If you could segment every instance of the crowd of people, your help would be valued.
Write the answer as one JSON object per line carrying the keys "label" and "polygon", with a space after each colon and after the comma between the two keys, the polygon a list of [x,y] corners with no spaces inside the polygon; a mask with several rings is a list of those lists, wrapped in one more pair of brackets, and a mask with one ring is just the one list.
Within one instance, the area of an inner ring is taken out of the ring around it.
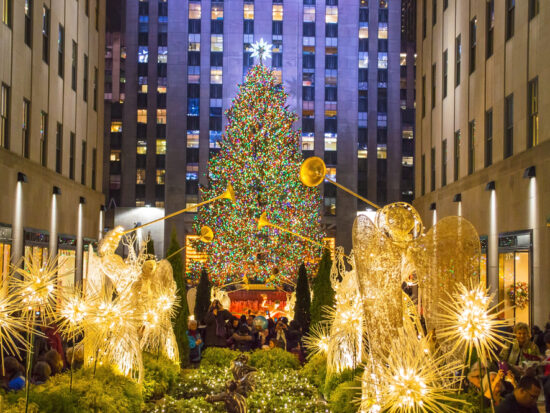
{"label": "crowd of people", "polygon": [[267,323],[262,320],[255,322],[257,316],[250,311],[238,317],[233,315],[220,304],[219,300],[214,300],[203,320],[202,335],[198,330],[198,324],[196,320],[189,320],[187,336],[188,335],[190,350],[190,363],[196,363],[200,362],[202,350],[206,347],[223,347],[241,351],[251,351],[257,349],[269,350],[275,348],[280,348],[295,354],[301,363],[305,362],[305,357],[302,346],[302,328],[296,320],[289,321],[285,316],[278,319],[271,318],[267,313],[265,319]]}

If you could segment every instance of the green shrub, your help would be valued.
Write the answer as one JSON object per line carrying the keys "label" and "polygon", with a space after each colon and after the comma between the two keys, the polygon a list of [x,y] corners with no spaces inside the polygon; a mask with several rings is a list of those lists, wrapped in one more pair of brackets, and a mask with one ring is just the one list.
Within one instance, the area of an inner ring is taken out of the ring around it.
{"label": "green shrub", "polygon": [[[143,405],[142,387],[134,381],[118,374],[110,367],[102,366],[97,369],[95,378],[91,369],[82,369],[73,373],[73,382],[72,393],[69,389],[69,373],[59,374],[51,378],[44,384],[36,386],[31,386],[30,401],[38,406],[38,411],[45,413],[70,413],[93,412],[111,413],[126,412],[141,412]],[[22,391],[8,393],[5,397],[11,408],[24,404],[25,393]]]}
{"label": "green shrub", "polygon": [[158,357],[147,353],[143,353],[144,370],[144,376],[143,385],[144,389],[143,394],[146,401],[153,399],[154,400],[161,399],[165,394],[174,390],[180,376],[180,367],[161,355]]}
{"label": "green shrub", "polygon": [[258,369],[264,369],[270,371],[278,371],[288,369],[296,370],[300,368],[300,364],[295,355],[280,348],[275,348],[270,350],[257,350],[252,353],[250,357],[250,365]]}
{"label": "green shrub", "polygon": [[306,363],[300,372],[303,377],[307,378],[309,382],[315,386],[320,390],[324,387],[327,371],[327,357],[322,354],[316,354]]}
{"label": "green shrub", "polygon": [[201,368],[204,367],[216,366],[217,367],[230,367],[230,362],[239,356],[241,352],[231,350],[226,348],[220,348],[212,347],[206,349],[202,354],[201,364]]}
{"label": "green shrub", "polygon": [[331,394],[338,385],[344,382],[349,381],[353,381],[357,377],[361,375],[362,369],[358,368],[354,370],[350,369],[345,370],[340,373],[327,374],[325,380],[323,391],[324,396],[327,400],[331,398]]}
{"label": "green shrub", "polygon": [[209,403],[202,397],[194,397],[186,399],[182,399],[178,400],[168,396],[159,402],[145,411],[152,413],[170,412],[171,413],[187,413],[191,412],[196,413],[210,413],[225,412],[225,410],[222,403],[214,405]]}
{"label": "green shrub", "polygon": [[229,367],[223,367],[211,366],[205,367],[201,365],[200,369],[186,370],[184,371],[183,378],[177,385],[172,395],[178,399],[182,398],[203,397],[220,392],[224,389],[226,381],[230,380],[232,377]]}
{"label": "green shrub", "polygon": [[358,409],[358,401],[361,395],[361,382],[357,380],[353,381],[346,381],[339,384],[332,392],[329,402],[331,412],[336,413],[356,413]]}
{"label": "green shrub", "polygon": [[313,292],[313,299],[312,299],[310,312],[311,318],[311,326],[328,319],[325,307],[332,307],[335,302],[335,292],[332,287],[330,276],[332,262],[329,250],[325,248],[322,256],[317,275],[313,280],[312,286]]}

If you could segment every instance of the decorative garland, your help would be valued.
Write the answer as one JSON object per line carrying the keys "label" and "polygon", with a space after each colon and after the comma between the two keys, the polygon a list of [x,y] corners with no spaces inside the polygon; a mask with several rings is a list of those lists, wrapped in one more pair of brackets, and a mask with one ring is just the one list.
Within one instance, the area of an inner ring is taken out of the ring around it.
{"label": "decorative garland", "polygon": [[508,291],[508,295],[510,300],[513,305],[515,304],[517,308],[521,309],[525,308],[529,301],[529,288],[527,282],[517,282],[511,286]]}

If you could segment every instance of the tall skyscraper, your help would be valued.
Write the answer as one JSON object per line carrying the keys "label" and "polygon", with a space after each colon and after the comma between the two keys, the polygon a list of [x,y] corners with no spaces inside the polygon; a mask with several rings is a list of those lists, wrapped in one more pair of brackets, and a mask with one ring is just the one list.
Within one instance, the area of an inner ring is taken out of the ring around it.
{"label": "tall skyscraper", "polygon": [[[417,82],[419,86],[416,150],[416,198],[415,203],[428,227],[447,215],[461,215],[472,222],[481,237],[481,276],[503,304],[505,317],[539,325],[548,321],[550,281],[547,275],[550,264],[549,248],[550,174],[550,81],[549,60],[545,52],[550,38],[550,8],[542,1],[495,0],[471,2],[452,0],[420,0],[418,4],[417,47],[418,51]],[[528,292],[529,302],[524,306],[514,306],[510,297],[519,286]]]}
{"label": "tall skyscraper", "polygon": [[[273,45],[273,55],[265,63],[273,68],[289,95],[288,104],[299,116],[296,126],[302,130],[302,149],[305,157],[318,156],[326,161],[329,176],[377,204],[412,199],[413,182],[414,90],[414,40],[402,28],[402,6],[414,15],[413,1],[322,0],[192,1],[127,1],[120,35],[113,34],[113,71],[124,69],[124,76],[112,73],[112,95],[106,94],[106,99],[113,101],[111,108],[118,107],[122,97],[114,93],[120,76],[120,90],[124,87],[123,109],[106,115],[107,146],[105,167],[109,172],[109,186],[105,188],[109,205],[125,208],[140,206],[163,207],[170,213],[199,202],[199,185],[208,185],[208,159],[217,152],[226,120],[222,113],[229,108],[248,69],[257,62],[251,56],[251,45],[262,39]],[[335,238],[335,244],[351,248],[351,228],[358,211],[364,211],[367,205],[326,182],[323,186],[323,224],[328,237]],[[165,240],[174,224],[182,242],[186,235],[194,233],[191,226],[194,214],[188,213],[165,222]],[[125,41],[119,58],[114,45],[117,36]]]}
{"label": "tall skyscraper", "polygon": [[[76,279],[81,279],[85,245],[99,238],[104,197],[101,193],[104,113],[103,108],[104,60],[104,34],[105,0],[45,2],[5,0],[0,2],[2,51],[0,79],[0,275],[6,271],[10,260],[15,263],[23,255],[33,255],[42,261],[57,253],[67,257],[67,270],[76,267]],[[62,284],[74,283],[74,279],[63,279]]]}

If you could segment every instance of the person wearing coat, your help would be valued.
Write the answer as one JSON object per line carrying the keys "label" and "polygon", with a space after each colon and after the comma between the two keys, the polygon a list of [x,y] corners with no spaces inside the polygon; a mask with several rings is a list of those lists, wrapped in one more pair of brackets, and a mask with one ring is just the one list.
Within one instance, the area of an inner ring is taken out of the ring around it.
{"label": "person wearing coat", "polygon": [[205,333],[205,347],[227,347],[227,341],[226,322],[232,317],[229,311],[225,310],[219,301],[220,300],[214,300],[211,305],[205,317],[204,321],[206,326]]}

